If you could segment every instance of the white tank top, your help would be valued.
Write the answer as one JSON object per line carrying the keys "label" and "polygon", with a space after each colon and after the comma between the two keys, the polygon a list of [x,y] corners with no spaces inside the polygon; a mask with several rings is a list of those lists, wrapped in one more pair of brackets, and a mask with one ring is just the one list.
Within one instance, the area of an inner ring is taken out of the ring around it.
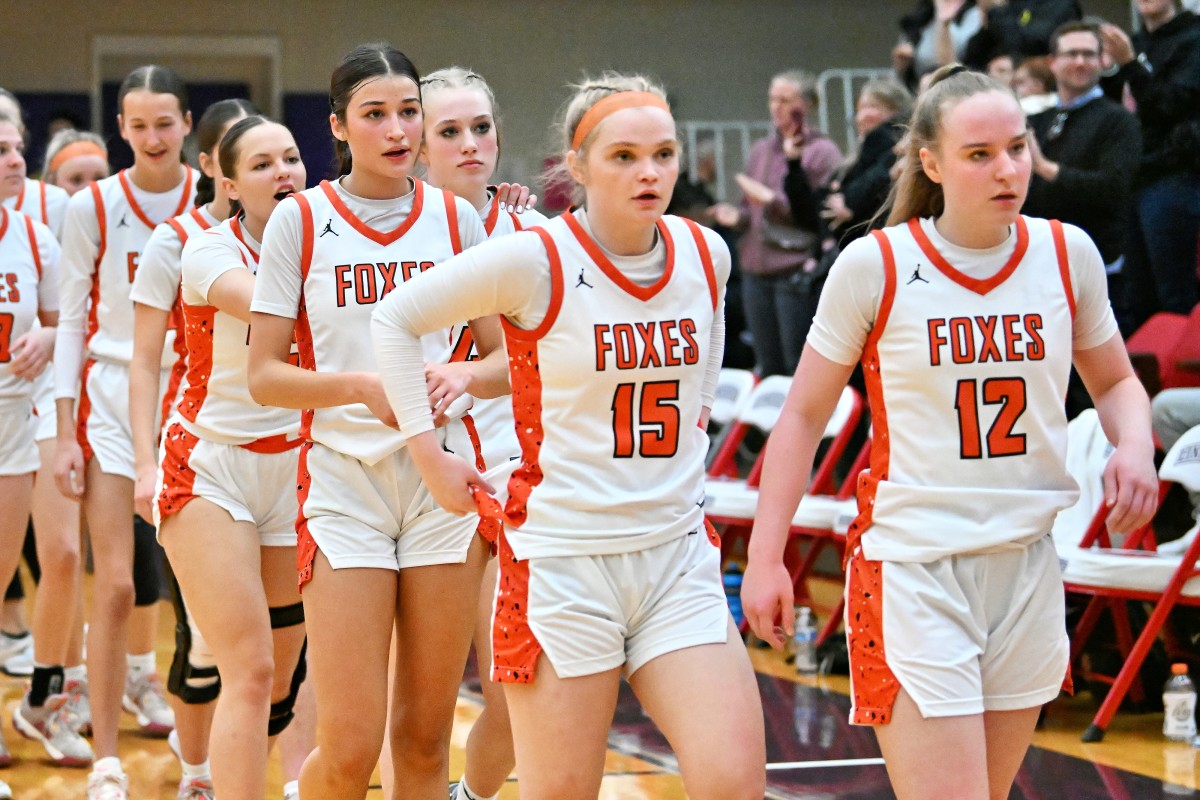
{"label": "white tank top", "polygon": [[215,280],[231,269],[246,269],[253,273],[257,271],[260,246],[245,232],[236,216],[205,232],[189,238],[182,257],[182,308],[186,334],[188,376],[184,394],[178,406],[183,426],[196,437],[224,444],[246,445],[274,441],[282,445],[298,436],[299,411],[260,405],[251,398],[247,384],[248,324],[208,303],[208,292]]}
{"label": "white tank top", "polygon": [[511,479],[505,517],[511,528],[509,538],[517,558],[630,552],[665,542],[703,527],[704,461],[708,439],[699,425],[710,335],[719,289],[702,229],[689,221],[667,215],[657,224],[665,245],[666,263],[662,277],[650,287],[637,286],[619,271],[570,213],[532,229],[541,239],[549,257],[553,289],[547,316],[535,330],[524,330],[504,321],[512,380],[512,401],[523,460]]}
{"label": "white tank top", "polygon": [[65,217],[67,204],[70,196],[67,191],[59,187],[34,179],[26,178],[19,194],[4,201],[3,205],[9,208],[20,212],[47,226],[56,238],[61,237],[62,227]]}
{"label": "white tank top", "polygon": [[[99,247],[94,266],[85,341],[90,355],[128,365],[132,357],[133,309],[130,293],[143,249],[158,223],[148,217],[135,197],[125,170],[92,184],[88,188],[94,203],[99,232]],[[177,207],[171,217],[178,216],[191,204],[194,196],[195,171],[188,167]],[[173,332],[169,332],[163,367],[169,367],[172,360]]]}
{"label": "white tank top", "polygon": [[35,383],[13,375],[10,368],[13,344],[35,326],[39,310],[57,310],[57,287],[45,285],[43,279],[43,259],[52,240],[49,229],[25,215],[0,206],[0,400],[32,400]]}
{"label": "white tank top", "polygon": [[[459,216],[471,215],[479,226],[475,210],[466,202],[415,179],[413,205],[409,215],[392,231],[376,231],[357,217],[328,182],[292,196],[301,211],[302,229],[300,276],[302,284],[299,311],[296,321],[296,339],[302,367],[320,372],[378,372],[371,343],[370,318],[375,305],[397,284],[450,258],[462,249]],[[401,432],[384,426],[363,403],[345,406],[305,410],[301,417],[301,435],[371,465],[405,445]],[[426,361],[445,364],[452,355],[449,330],[442,330],[422,338]],[[272,294],[272,285],[259,278],[252,309],[272,313],[282,304]]]}
{"label": "white tank top", "polygon": [[1072,360],[1075,302],[1062,226],[1057,222],[1019,217],[1015,250],[999,271],[985,280],[963,274],[942,256],[916,220],[873,233],[882,251],[885,279],[882,302],[862,356],[874,431],[870,471],[859,478],[859,516],[851,531],[851,548],[861,535],[862,552],[870,560],[929,561],[949,555],[1029,544],[1047,534],[1057,512],[1076,501],[1078,487],[1065,471],[1066,425],[1064,402]]}

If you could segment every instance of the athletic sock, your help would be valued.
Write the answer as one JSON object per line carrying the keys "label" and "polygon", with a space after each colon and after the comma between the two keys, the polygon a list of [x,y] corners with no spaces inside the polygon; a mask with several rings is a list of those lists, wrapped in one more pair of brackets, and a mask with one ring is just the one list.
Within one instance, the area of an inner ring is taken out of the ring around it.
{"label": "athletic sock", "polygon": [[64,684],[64,669],[60,666],[44,666],[35,662],[31,682],[31,687],[29,693],[29,702],[32,707],[42,707],[50,695],[62,693]]}
{"label": "athletic sock", "polygon": [[475,793],[470,789],[464,776],[458,783],[457,792],[454,800],[497,800],[498,794],[485,797]]}
{"label": "athletic sock", "polygon": [[113,775],[124,775],[123,770],[118,756],[111,756],[97,759],[93,762],[92,772],[100,774]]}
{"label": "athletic sock", "polygon": [[64,668],[64,677],[66,681],[83,681],[87,679],[87,669],[85,664],[78,665]]}
{"label": "athletic sock", "polygon": [[181,758],[182,778],[185,781],[196,779],[206,779],[211,777],[210,763],[208,759],[199,764],[190,764]]}
{"label": "athletic sock", "polygon": [[153,651],[143,654],[127,654],[127,662],[128,676],[130,680],[135,680],[149,675],[154,673],[156,669],[155,653]]}
{"label": "athletic sock", "polygon": [[283,798],[294,797],[299,797],[299,788],[298,780],[293,780],[285,783],[283,787]]}

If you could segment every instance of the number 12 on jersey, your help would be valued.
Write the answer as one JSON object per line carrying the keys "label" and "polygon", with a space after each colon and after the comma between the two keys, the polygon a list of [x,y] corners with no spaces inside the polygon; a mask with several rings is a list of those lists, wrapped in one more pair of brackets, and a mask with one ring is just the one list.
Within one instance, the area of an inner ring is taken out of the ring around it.
{"label": "number 12 on jersey", "polygon": [[[1026,386],[1023,378],[992,378],[981,381],[970,379],[959,380],[957,384],[955,406],[958,416],[960,436],[960,458],[967,459],[992,458],[1026,454],[1026,435],[1013,432],[1014,426],[1026,408]],[[982,405],[1001,405],[984,441],[981,436],[980,413],[980,388],[982,388]]]}
{"label": "number 12 on jersey", "polygon": [[613,414],[614,458],[631,458],[637,455],[646,458],[669,458],[677,453],[680,425],[679,384],[677,380],[619,384],[616,388],[611,407]]}

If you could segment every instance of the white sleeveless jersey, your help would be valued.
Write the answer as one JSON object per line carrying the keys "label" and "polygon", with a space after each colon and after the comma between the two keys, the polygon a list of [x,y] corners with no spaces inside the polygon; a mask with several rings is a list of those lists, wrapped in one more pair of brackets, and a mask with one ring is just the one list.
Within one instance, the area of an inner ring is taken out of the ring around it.
{"label": "white sleeveless jersey", "polygon": [[[183,317],[180,305],[181,261],[183,249],[190,238],[220,223],[209,213],[206,207],[194,208],[157,226],[147,242],[135,274],[130,294],[131,300],[169,313],[169,328],[164,344],[164,369],[169,366],[170,372],[162,403],[161,419],[165,425],[170,416],[171,409],[180,398],[187,371],[187,349],[183,328]],[[170,364],[165,363],[169,353],[173,353]]]}
{"label": "white sleeveless jersey", "polygon": [[518,558],[621,553],[650,547],[703,528],[704,462],[708,439],[699,424],[710,337],[719,290],[703,229],[689,221],[667,215],[657,226],[665,244],[666,262],[663,276],[649,288],[635,285],[616,268],[570,213],[531,230],[542,239],[550,261],[553,294],[545,319],[535,330],[523,330],[504,320],[513,392],[512,401],[523,460],[511,479],[505,515],[512,547]]}
{"label": "white sleeveless jersey", "polygon": [[56,238],[61,237],[63,223],[70,194],[62,188],[34,179],[26,178],[19,194],[4,201],[3,205],[9,208],[20,212],[47,226]]}
{"label": "white sleeveless jersey", "polygon": [[[92,270],[85,344],[90,355],[128,365],[132,356],[133,309],[130,293],[143,250],[158,223],[148,217],[135,197],[125,170],[92,184],[85,191],[93,205],[99,229],[99,247]],[[176,217],[191,205],[194,195],[195,171],[188,167],[177,207],[170,217]],[[174,360],[172,355],[173,339],[169,340],[164,351],[163,368],[169,368]]]}
{"label": "white sleeveless jersey", "polygon": [[257,404],[250,396],[247,383],[249,324],[208,304],[207,293],[213,282],[231,268],[257,272],[259,247],[245,232],[236,217],[188,239],[182,255],[182,311],[185,324],[188,372],[185,390],[177,408],[184,428],[199,438],[217,443],[242,445],[279,437],[295,439],[299,430],[300,415],[298,411]]}
{"label": "white sleeveless jersey", "polygon": [[[469,203],[414,179],[413,207],[402,223],[389,232],[379,232],[366,225],[349,209],[329,182],[292,196],[300,208],[303,226],[301,265],[302,289],[296,327],[296,339],[302,367],[320,372],[378,372],[371,343],[370,318],[375,305],[397,284],[461,252],[460,216],[478,216]],[[303,411],[300,435],[371,465],[404,446],[401,432],[384,426],[364,404]],[[422,337],[426,361],[448,363],[451,354],[450,333],[446,329]],[[267,299],[259,291],[256,286],[255,304]]]}
{"label": "white sleeveless jersey", "polygon": [[12,359],[12,345],[36,325],[39,310],[57,311],[57,289],[49,263],[57,258],[57,246],[48,228],[21,213],[0,206],[0,400],[32,400],[35,383],[13,375],[9,365]]}
{"label": "white sleeveless jersey", "polygon": [[[477,430],[485,465],[489,468],[520,457],[520,448],[516,435],[510,397],[499,397],[488,399],[475,399],[470,411],[470,415]],[[496,238],[548,222],[547,218],[536,210],[530,209],[518,214],[500,208],[500,204],[493,198],[484,217],[484,227],[489,239]],[[475,360],[479,358],[469,327],[464,324],[455,324],[451,330],[452,352],[450,361]]]}
{"label": "white sleeveless jersey", "polygon": [[1048,533],[1056,513],[1074,502],[1079,490],[1065,470],[1066,434],[1065,397],[1072,360],[1075,300],[1062,225],[1057,222],[1019,217],[1015,250],[1004,267],[985,281],[962,274],[937,251],[917,220],[873,233],[883,254],[885,281],[882,302],[862,355],[874,430],[870,472],[860,478],[859,516],[851,530],[851,549],[860,534],[864,556],[871,560],[928,561],[954,554],[1031,543]]}

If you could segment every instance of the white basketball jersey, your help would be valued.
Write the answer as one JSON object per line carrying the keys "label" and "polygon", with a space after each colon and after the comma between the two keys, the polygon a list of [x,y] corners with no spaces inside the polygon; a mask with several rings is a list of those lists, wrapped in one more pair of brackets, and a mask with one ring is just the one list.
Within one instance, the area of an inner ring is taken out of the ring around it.
{"label": "white basketball jersey", "polygon": [[39,304],[39,291],[43,270],[42,256],[39,250],[39,228],[41,237],[50,238],[50,231],[23,214],[0,207],[0,399],[32,399],[35,383],[13,375],[9,366],[13,356],[11,349],[14,342],[33,328],[38,318]]}
{"label": "white basketball jersey", "polygon": [[[470,415],[477,430],[485,465],[489,468],[520,457],[520,448],[516,435],[510,397],[498,397],[489,399],[475,399],[470,411]],[[517,214],[500,208],[499,204],[494,197],[485,210],[484,227],[489,239],[499,237],[545,223],[546,217],[533,209]],[[456,324],[451,328],[452,353],[450,361],[475,360],[479,357],[469,327],[464,324]]]}
{"label": "white basketball jersey", "polygon": [[[149,218],[135,198],[127,173],[123,170],[116,175],[91,184],[88,189],[93,200],[100,233],[99,248],[92,273],[92,284],[85,341],[89,354],[127,365],[132,357],[133,306],[130,294],[143,249],[159,221]],[[188,167],[178,205],[171,217],[177,217],[191,204],[194,196],[195,171]],[[164,368],[169,368],[174,359],[171,352],[173,337],[164,351]]]}
{"label": "white basketball jersey", "polygon": [[259,244],[249,237],[236,217],[189,239],[183,253],[182,311],[185,324],[188,374],[183,396],[178,406],[183,426],[196,437],[219,443],[243,445],[275,437],[297,438],[301,416],[295,410],[260,405],[251,398],[247,383],[249,324],[210,305],[198,282],[208,285],[234,261],[255,274],[259,258]]}
{"label": "white basketball jersey", "polygon": [[70,194],[65,189],[33,179],[26,178],[19,194],[4,201],[3,205],[20,212],[47,226],[56,238],[61,237],[63,223]]}
{"label": "white basketball jersey", "polygon": [[[412,211],[399,226],[388,232],[376,231],[364,223],[348,208],[328,182],[293,196],[301,209],[303,226],[301,307],[296,323],[296,338],[302,367],[320,372],[378,372],[371,343],[370,318],[375,305],[398,284],[462,251],[458,214],[475,213],[466,202],[415,179]],[[301,435],[371,465],[404,446],[404,439],[399,431],[385,427],[363,404],[303,411]],[[442,330],[422,337],[426,361],[448,363],[451,353],[449,330]]]}
{"label": "white basketball jersey", "polygon": [[1033,542],[1048,533],[1056,513],[1074,502],[1078,488],[1064,468],[1066,441],[1065,395],[1072,360],[1074,300],[1062,224],[1021,216],[1014,253],[998,272],[984,281],[961,273],[937,251],[917,220],[873,233],[883,253],[885,280],[884,296],[862,357],[874,430],[870,472],[860,479],[859,516],[851,532],[852,543],[860,533],[864,556],[872,560],[927,561],[953,554]]}
{"label": "white basketball jersey", "polygon": [[[172,409],[180,398],[187,369],[187,349],[183,328],[183,318],[180,306],[180,279],[182,251],[191,236],[202,233],[220,222],[208,212],[206,207],[194,208],[157,226],[147,242],[135,274],[131,290],[131,300],[169,313],[169,328],[164,344],[164,368],[169,366],[170,372],[162,403],[161,419],[165,425]],[[167,364],[168,352],[173,353],[171,364]]]}
{"label": "white basketball jersey", "polygon": [[523,330],[505,321],[517,431],[523,460],[511,479],[505,517],[510,527],[509,539],[517,557],[624,553],[652,546],[703,528],[703,475],[707,438],[699,424],[712,325],[719,291],[703,229],[689,221],[667,215],[657,227],[665,245],[666,263],[662,277],[652,286],[639,287],[618,270],[570,212],[531,230],[542,239],[551,264],[552,298],[544,321],[535,330]]}

